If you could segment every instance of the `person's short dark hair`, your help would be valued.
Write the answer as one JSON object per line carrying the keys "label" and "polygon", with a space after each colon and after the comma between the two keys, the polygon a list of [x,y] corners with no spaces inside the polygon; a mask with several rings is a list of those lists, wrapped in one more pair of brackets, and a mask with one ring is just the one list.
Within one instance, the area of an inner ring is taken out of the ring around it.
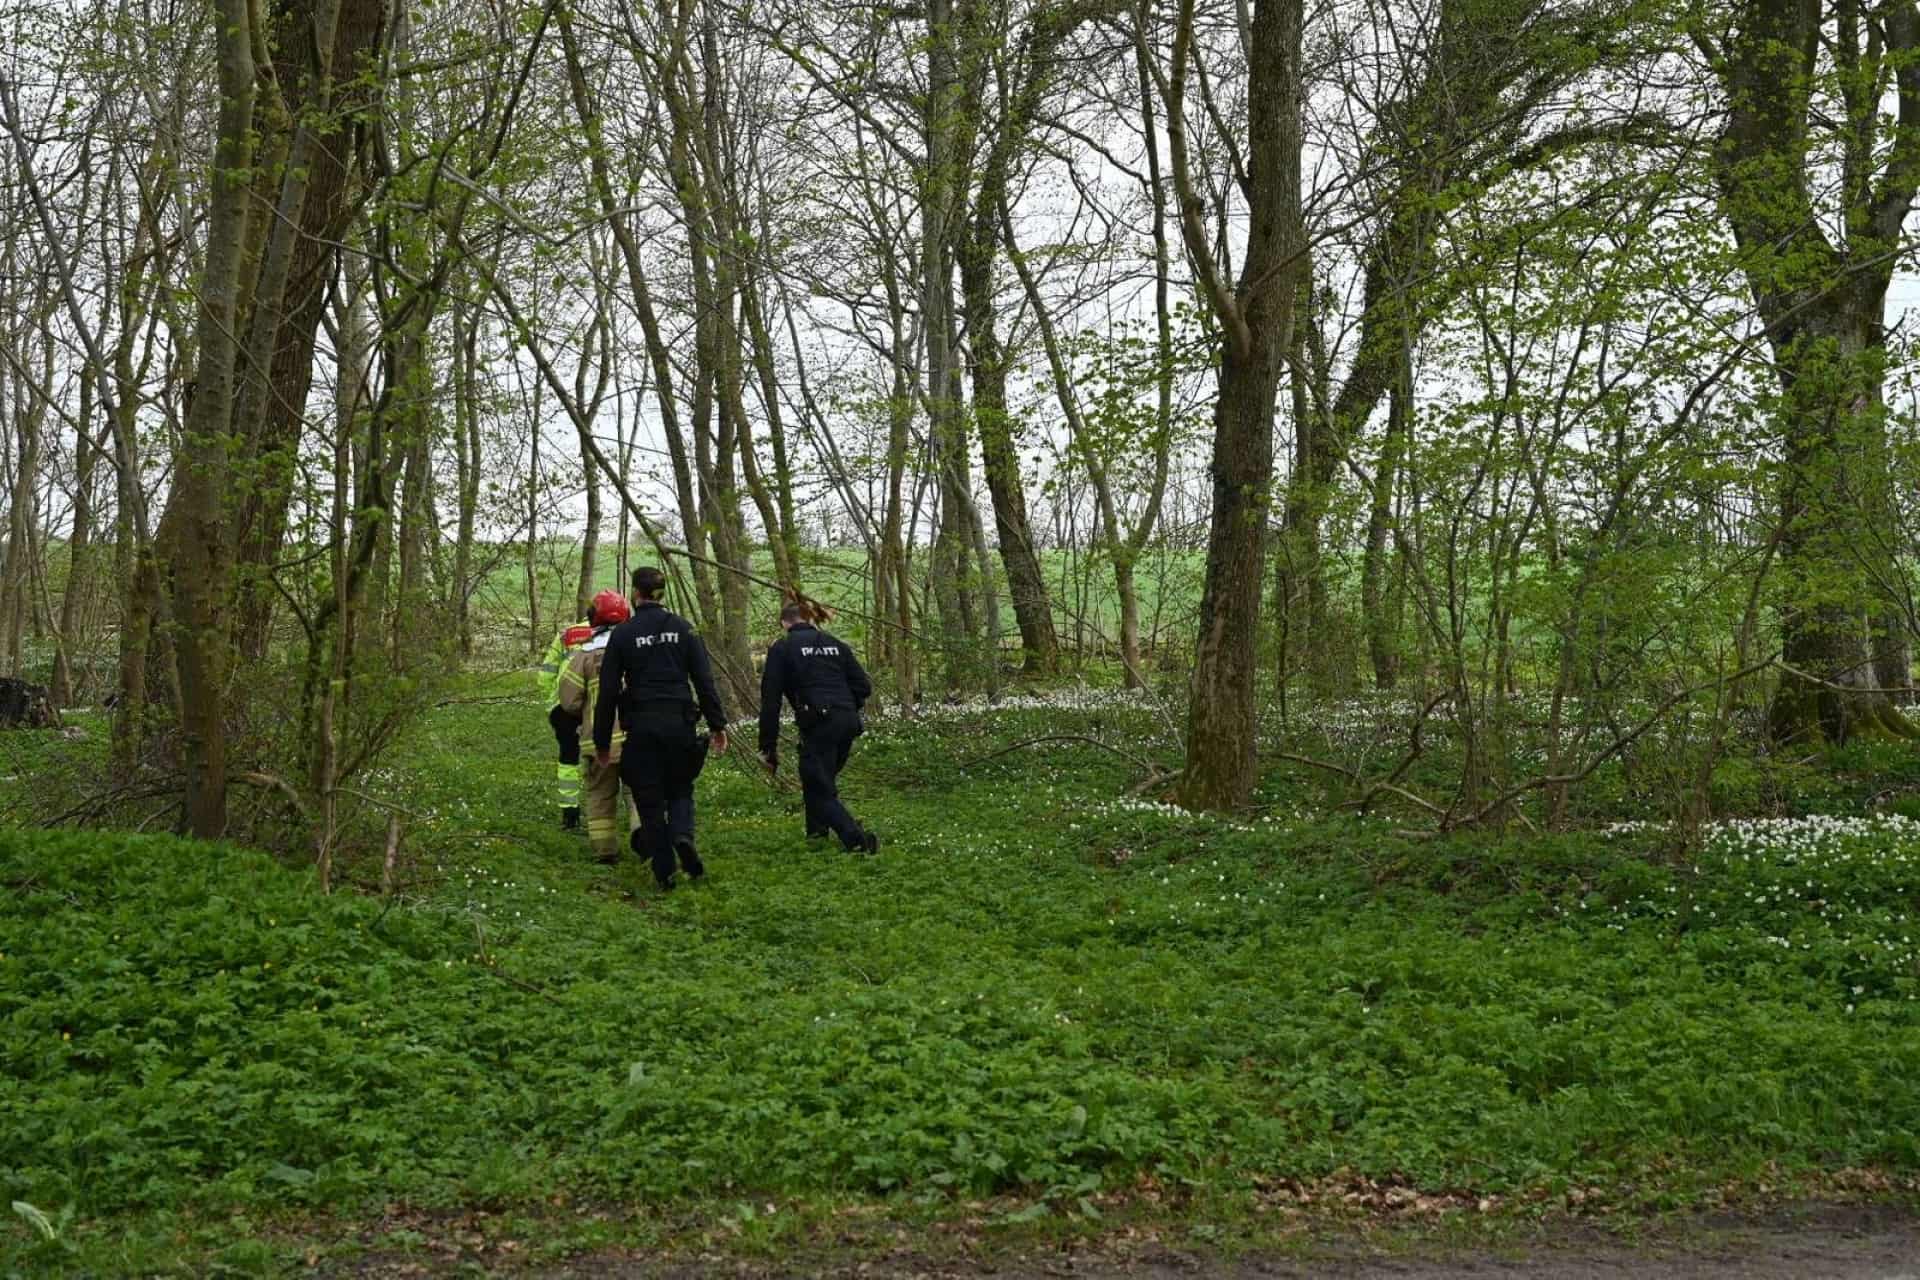
{"label": "person's short dark hair", "polygon": [[781,623],[797,623],[810,621],[810,612],[805,605],[797,601],[789,601],[783,605],[779,617]]}
{"label": "person's short dark hair", "polygon": [[663,593],[666,583],[666,575],[658,568],[647,565],[634,569],[632,576],[632,584],[635,594],[644,599],[655,600]]}

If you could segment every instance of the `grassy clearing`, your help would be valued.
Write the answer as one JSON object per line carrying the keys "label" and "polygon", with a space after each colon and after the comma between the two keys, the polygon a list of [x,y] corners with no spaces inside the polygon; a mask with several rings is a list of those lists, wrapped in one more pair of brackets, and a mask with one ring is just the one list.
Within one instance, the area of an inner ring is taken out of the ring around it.
{"label": "grassy clearing", "polygon": [[[1374,820],[1221,819],[1123,797],[1131,765],[1076,743],[992,754],[1031,735],[1082,732],[1150,739],[1150,712],[1106,697],[943,710],[913,725],[880,722],[857,751],[844,791],[888,842],[873,862],[805,847],[793,792],[774,792],[737,759],[712,764],[699,795],[711,884],[655,897],[640,866],[591,868],[583,843],[547,827],[547,729],[533,700],[442,707],[371,786],[409,810],[407,885],[397,900],[312,894],[309,876],[258,853],[147,836],[0,831],[0,1188],[43,1211],[90,1264],[114,1271],[194,1257],[281,1214],[362,1213],[397,1202],[421,1212],[579,1201],[626,1206],[884,1203],[944,1220],[995,1196],[1027,1213],[1084,1219],[1143,1189],[1224,1203],[1274,1187],[1357,1181],[1417,1193],[1525,1201],[1583,1188],[1614,1205],[1674,1204],[1729,1181],[1920,1169],[1920,824],[1895,816],[1726,826],[1683,865],[1645,828],[1560,838],[1412,841]],[[22,1273],[73,1258],[21,1219],[0,1230],[0,1259]],[[46,737],[7,740],[16,795]]]}
{"label": "grassy clearing", "polygon": [[[1040,551],[1062,644],[1071,652],[1077,644],[1096,657],[1117,643],[1120,607],[1109,561],[1099,554],[1048,548]],[[1149,650],[1172,641],[1181,653],[1188,644],[1204,576],[1204,552],[1163,547],[1146,556],[1136,570],[1143,638]],[[835,628],[857,645],[868,645],[873,586],[869,558],[863,549],[844,547],[806,547],[799,556],[803,583],[810,593],[843,611]],[[480,614],[496,620],[492,633],[505,652],[517,652],[526,642],[527,599],[523,550],[504,556],[475,591]],[[579,544],[554,539],[537,545],[535,555],[541,574],[541,619],[556,622],[572,608],[572,592],[579,573]],[[755,634],[777,635],[774,619],[780,602],[772,591],[755,586],[752,603]],[[1001,633],[1008,638],[1018,634],[1003,567],[996,556],[990,566],[999,595]],[[615,548],[603,545],[596,560],[595,587],[623,589]],[[650,563],[657,558],[650,547],[637,542],[629,547],[629,565]],[[762,549],[754,554],[754,571],[770,581],[775,575],[770,554]]]}

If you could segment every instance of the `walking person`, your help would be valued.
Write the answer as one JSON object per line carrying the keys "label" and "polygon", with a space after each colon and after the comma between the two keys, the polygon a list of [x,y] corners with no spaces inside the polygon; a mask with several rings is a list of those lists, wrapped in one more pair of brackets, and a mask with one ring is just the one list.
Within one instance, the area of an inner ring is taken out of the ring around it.
{"label": "walking person", "polygon": [[[695,730],[702,717],[712,731],[712,749],[726,750],[726,719],[704,643],[688,621],[667,610],[660,601],[666,576],[655,567],[640,567],[633,572],[633,616],[609,635],[601,665],[593,728],[596,765],[611,765],[611,746],[616,723],[627,733],[618,768],[638,811],[640,826],[630,838],[634,852],[649,862],[659,889],[673,889],[676,864],[691,878],[699,879],[706,871],[691,836],[692,784],[703,766],[708,744]],[[674,831],[668,814],[685,813],[687,830]]]}
{"label": "walking person", "polygon": [[863,828],[839,799],[837,779],[849,756],[853,742],[865,729],[859,712],[872,693],[872,683],[849,645],[815,625],[827,617],[815,607],[795,600],[784,605],[779,619],[785,635],[770,647],[763,672],[759,726],[759,754],[768,771],[777,771],[780,710],[783,699],[792,705],[801,740],[798,770],[802,785],[807,837],[837,836],[848,852],[877,853],[879,838]]}
{"label": "walking person", "polygon": [[[560,675],[557,714],[570,729],[577,757],[585,723],[595,710],[605,654],[614,629],[632,617],[628,599],[617,590],[605,590],[594,598],[589,614],[593,634],[573,648]],[[590,849],[602,865],[615,865],[619,859],[619,841],[625,810],[620,801],[620,763],[626,734],[617,725],[610,743],[610,762],[604,765],[590,752],[581,767],[581,789]]]}
{"label": "walking person", "polygon": [[556,795],[560,813],[560,825],[563,830],[579,830],[585,767],[580,753],[581,739],[581,720],[566,716],[561,705],[562,680],[573,649],[593,635],[593,617],[590,609],[587,618],[556,633],[535,671],[536,684],[547,695],[550,708],[548,719],[557,744]]}

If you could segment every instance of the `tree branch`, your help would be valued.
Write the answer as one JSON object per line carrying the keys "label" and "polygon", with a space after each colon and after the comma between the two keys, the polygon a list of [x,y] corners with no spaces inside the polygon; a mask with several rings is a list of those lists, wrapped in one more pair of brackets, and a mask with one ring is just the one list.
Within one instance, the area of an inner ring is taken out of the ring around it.
{"label": "tree branch", "polygon": [[961,762],[955,767],[963,771],[985,762],[1002,757],[1022,748],[1051,743],[1076,742],[1094,746],[1118,756],[1132,764],[1141,771],[1151,774],[1166,772],[1153,763],[1113,745],[1087,735],[1069,734],[1045,735],[1017,742],[998,750]]}
{"label": "tree branch", "polygon": [[1907,214],[1911,210],[1916,190],[1920,190],[1920,10],[1912,0],[1902,0],[1892,5],[1886,19],[1887,55],[1895,63],[1898,92],[1898,124],[1894,131],[1892,149],[1872,200],[1871,224],[1875,237],[1883,243],[1894,242],[1901,236]]}

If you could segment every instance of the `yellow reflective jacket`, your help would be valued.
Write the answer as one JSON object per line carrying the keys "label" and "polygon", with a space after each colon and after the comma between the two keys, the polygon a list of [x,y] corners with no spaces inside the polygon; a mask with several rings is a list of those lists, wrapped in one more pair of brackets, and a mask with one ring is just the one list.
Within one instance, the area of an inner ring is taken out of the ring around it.
{"label": "yellow reflective jacket", "polygon": [[[556,701],[564,712],[582,722],[583,751],[591,752],[592,718],[598,697],[601,669],[613,626],[596,629],[591,638],[572,649],[560,674]],[[616,722],[609,753],[611,760],[619,760],[624,739],[624,728]]]}
{"label": "yellow reflective jacket", "polygon": [[556,633],[533,673],[537,687],[546,693],[550,704],[560,702],[561,683],[571,650],[587,636],[590,628],[583,622],[568,627]]}

